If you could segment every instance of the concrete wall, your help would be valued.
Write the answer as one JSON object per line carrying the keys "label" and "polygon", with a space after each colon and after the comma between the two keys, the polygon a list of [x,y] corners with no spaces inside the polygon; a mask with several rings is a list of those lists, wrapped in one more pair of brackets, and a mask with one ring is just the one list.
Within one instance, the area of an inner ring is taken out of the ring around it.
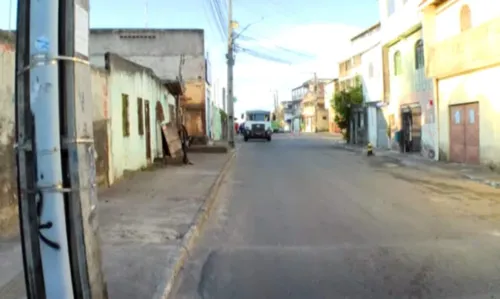
{"label": "concrete wall", "polygon": [[110,184],[109,175],[109,166],[111,137],[110,132],[111,128],[109,111],[108,82],[108,73],[105,69],[91,68],[91,83],[93,106],[93,127],[95,147],[97,153],[96,164],[96,175],[97,183],[101,186],[106,186]]}
{"label": "concrete wall", "polygon": [[163,80],[168,79],[173,80],[179,76],[179,68],[182,55],[185,61],[182,67],[182,75],[185,80],[205,80],[205,58],[204,31],[201,29],[91,29],[90,34],[90,51],[91,61],[101,67],[104,63],[103,57],[106,52],[113,52],[131,61],[152,69],[156,75]]}
{"label": "concrete wall", "polygon": [[16,181],[17,177],[16,170],[14,146],[15,138],[14,134],[15,118],[14,111],[15,71],[15,53],[13,40],[12,36],[0,31],[0,171],[0,235],[13,234],[17,229],[18,218],[17,201],[17,190]]}
{"label": "concrete wall", "polygon": [[[8,234],[17,230],[18,215],[17,198],[17,190],[16,181],[17,177],[15,161],[15,153],[13,149],[15,139],[14,135],[15,123],[14,107],[15,61],[15,55],[13,39],[8,37],[5,33],[0,31],[0,170],[0,186],[3,186],[0,190],[0,235],[4,234]],[[96,152],[97,150],[96,171],[97,181],[99,185],[108,185],[109,144],[110,140],[109,129],[110,119],[108,97],[108,73],[104,70],[92,68],[91,73],[92,94],[93,106],[93,126]]]}
{"label": "concrete wall", "polygon": [[[156,104],[160,103],[163,110],[164,122],[170,122],[168,104],[175,104],[173,97],[168,95],[167,89],[160,83],[160,79],[156,77],[152,70],[129,61],[115,54],[109,54],[107,58],[107,68],[109,72],[109,93],[111,124],[111,145],[110,182],[112,183],[123,175],[125,171],[134,171],[147,166],[152,161],[147,159],[146,129],[144,129],[144,135],[139,134],[138,97],[143,100],[144,127],[146,123],[146,117],[150,118],[150,128],[152,159],[161,152],[161,141],[157,137],[160,129],[158,124],[159,120],[156,115]],[[128,106],[129,136],[124,136],[123,127],[122,95],[128,95]],[[146,114],[145,104],[149,100],[149,115]]]}
{"label": "concrete wall", "polygon": [[438,85],[439,97],[439,148],[442,160],[449,157],[450,138],[449,115],[449,105],[470,103],[475,102],[479,102],[479,113],[480,117],[479,122],[480,129],[479,130],[480,162],[483,164],[492,164],[500,165],[500,123],[500,101],[498,101],[498,89],[496,85],[491,83],[492,78],[500,78],[500,66],[487,69],[468,74],[440,80]]}

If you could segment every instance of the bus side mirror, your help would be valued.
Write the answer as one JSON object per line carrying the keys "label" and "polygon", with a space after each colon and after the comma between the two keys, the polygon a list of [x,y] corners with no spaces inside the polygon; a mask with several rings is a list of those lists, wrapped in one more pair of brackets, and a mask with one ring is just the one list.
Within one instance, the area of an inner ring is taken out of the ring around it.
{"label": "bus side mirror", "polygon": [[244,114],[241,114],[241,119],[244,119]]}

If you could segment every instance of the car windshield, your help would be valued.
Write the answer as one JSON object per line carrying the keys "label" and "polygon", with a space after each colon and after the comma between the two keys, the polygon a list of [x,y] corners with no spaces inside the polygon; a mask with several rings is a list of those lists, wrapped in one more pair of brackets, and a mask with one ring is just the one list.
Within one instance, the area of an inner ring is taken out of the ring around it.
{"label": "car windshield", "polygon": [[248,119],[252,121],[269,121],[269,114],[258,113],[248,114]]}

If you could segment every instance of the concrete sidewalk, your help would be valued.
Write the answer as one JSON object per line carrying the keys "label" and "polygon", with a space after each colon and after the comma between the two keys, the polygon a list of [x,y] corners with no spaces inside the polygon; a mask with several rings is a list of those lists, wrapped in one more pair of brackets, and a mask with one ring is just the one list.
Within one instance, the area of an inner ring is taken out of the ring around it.
{"label": "concrete sidewalk", "polygon": [[[457,178],[470,180],[496,188],[500,188],[500,173],[490,170],[488,167],[480,165],[472,165],[430,160],[422,156],[417,153],[413,154],[404,154],[399,152],[388,150],[374,149],[375,155],[376,157],[388,159],[403,166],[410,167],[440,175]],[[366,153],[366,148],[364,147],[348,144],[344,142],[339,142],[333,146],[360,153]]]}
{"label": "concrete sidewalk", "polygon": [[[216,193],[224,172],[232,159],[234,152],[223,154],[190,154],[189,158],[195,164],[188,166],[173,166],[135,173],[108,189],[102,190],[99,194],[99,219],[102,241],[103,265],[108,288],[109,298],[131,299],[142,298],[162,298],[169,293],[172,282],[186,257],[189,248],[193,242],[216,197]],[[18,239],[0,240],[0,299],[19,299],[24,297],[24,278],[22,274],[21,250]]]}

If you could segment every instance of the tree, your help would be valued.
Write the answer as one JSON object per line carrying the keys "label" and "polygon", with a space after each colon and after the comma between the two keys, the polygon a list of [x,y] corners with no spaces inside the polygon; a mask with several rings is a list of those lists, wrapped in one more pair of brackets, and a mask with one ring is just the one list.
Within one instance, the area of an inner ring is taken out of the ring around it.
{"label": "tree", "polygon": [[362,87],[358,78],[355,86],[339,92],[336,92],[333,98],[332,105],[335,112],[335,118],[334,120],[341,130],[345,140],[349,140],[350,134],[350,122],[351,110],[354,105],[359,105],[363,103],[363,96]]}

